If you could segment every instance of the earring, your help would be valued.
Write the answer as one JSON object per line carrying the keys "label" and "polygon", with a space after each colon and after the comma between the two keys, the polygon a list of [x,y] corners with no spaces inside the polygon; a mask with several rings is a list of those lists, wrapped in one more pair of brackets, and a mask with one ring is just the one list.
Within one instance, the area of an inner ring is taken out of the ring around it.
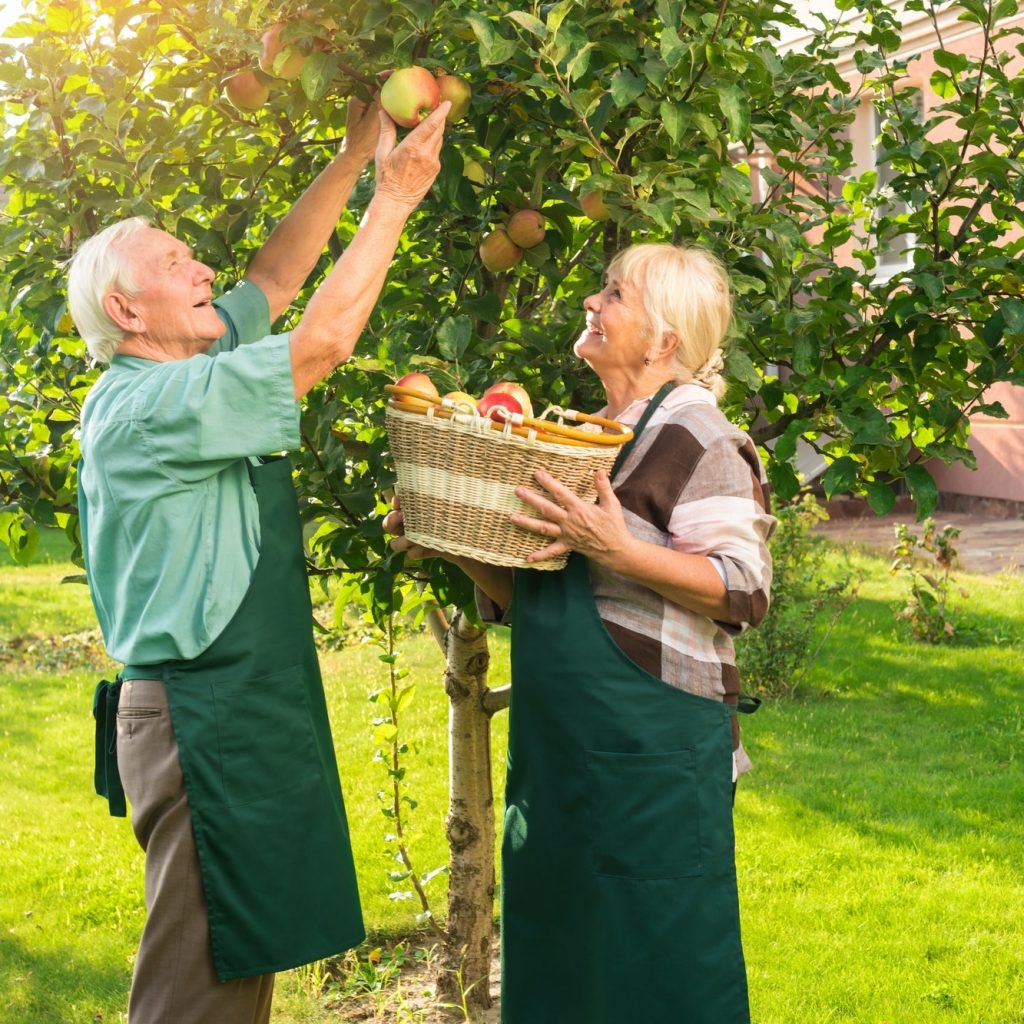
{"label": "earring", "polygon": [[645,356],[643,362],[645,367],[646,366],[650,366],[652,362],[652,361],[649,357]]}

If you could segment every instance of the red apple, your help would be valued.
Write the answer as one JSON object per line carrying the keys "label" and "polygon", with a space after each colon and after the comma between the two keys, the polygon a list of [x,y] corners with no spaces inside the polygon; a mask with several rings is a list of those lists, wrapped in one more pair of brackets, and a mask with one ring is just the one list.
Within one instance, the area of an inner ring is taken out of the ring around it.
{"label": "red apple", "polygon": [[472,89],[469,82],[465,79],[454,75],[442,74],[437,77],[440,101],[449,100],[452,105],[445,119],[447,124],[452,124],[463,119],[468,112],[472,93]]}
{"label": "red apple", "polygon": [[[426,374],[421,372],[410,372],[399,379],[396,384],[401,387],[415,390],[435,398],[439,396],[436,386]],[[435,404],[432,402],[419,399],[413,396],[405,395],[396,395],[395,399],[402,404],[417,408],[427,408]]]}
{"label": "red apple", "polygon": [[269,28],[261,38],[263,49],[259,62],[260,67],[265,73],[281,79],[292,80],[298,78],[308,56],[295,46],[282,42],[282,36],[287,26],[283,21]]}
{"label": "red apple", "polygon": [[440,93],[437,80],[431,72],[421,67],[413,66],[393,71],[384,83],[380,93],[380,102],[386,112],[398,125],[408,128],[414,127],[434,110],[440,101]]}
{"label": "red apple", "polygon": [[543,241],[545,234],[545,219],[538,211],[531,209],[522,209],[513,214],[510,218],[506,227],[507,234],[513,243],[523,249],[531,248]]}
{"label": "red apple", "polygon": [[605,203],[603,194],[601,192],[593,191],[587,193],[581,194],[579,200],[580,207],[585,215],[592,220],[599,221],[605,220],[609,218],[609,211]]}
{"label": "red apple", "polygon": [[237,109],[248,111],[257,110],[265,104],[270,94],[270,88],[255,71],[244,71],[231,77],[225,84],[225,92],[228,99]]}
{"label": "red apple", "polygon": [[513,395],[503,392],[491,392],[483,395],[477,402],[476,407],[478,415],[490,418],[498,422],[504,423],[508,418],[507,414],[524,413],[523,407]]}
{"label": "red apple", "polygon": [[500,272],[508,270],[520,260],[524,251],[510,239],[507,232],[502,228],[497,228],[483,238],[478,249],[482,261],[486,268],[493,272]]}
{"label": "red apple", "polygon": [[528,393],[524,387],[516,382],[510,381],[501,381],[485,390],[483,397],[494,394],[508,394],[517,400],[525,417],[533,417],[533,412],[532,402]]}

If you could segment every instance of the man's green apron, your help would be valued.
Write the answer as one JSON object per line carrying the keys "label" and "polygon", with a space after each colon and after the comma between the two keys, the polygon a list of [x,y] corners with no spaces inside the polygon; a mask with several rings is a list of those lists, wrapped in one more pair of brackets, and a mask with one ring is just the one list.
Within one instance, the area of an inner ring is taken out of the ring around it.
{"label": "man's green apron", "polygon": [[[595,606],[586,559],[574,552],[563,571],[517,571],[513,598],[512,695],[502,863],[502,1024],[668,1024],[749,1024],[746,977],[740,938],[732,821],[732,708],[672,687],[634,664],[609,636]],[[639,434],[656,403],[652,401],[635,433]]]}
{"label": "man's green apron", "polygon": [[[227,628],[199,657],[155,667],[130,666],[124,675],[164,679],[188,797],[208,908],[216,972],[220,980],[275,972],[320,959],[359,944],[364,934],[347,824],[312,629],[311,608],[297,505],[287,458],[249,468],[260,511],[260,555],[248,592]],[[109,767],[98,773],[110,779]]]}

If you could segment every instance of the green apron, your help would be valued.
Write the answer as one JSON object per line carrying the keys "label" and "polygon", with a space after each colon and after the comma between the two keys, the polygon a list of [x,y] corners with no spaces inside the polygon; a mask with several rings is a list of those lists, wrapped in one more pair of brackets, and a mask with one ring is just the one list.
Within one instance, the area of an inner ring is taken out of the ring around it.
{"label": "green apron", "polygon": [[[747,987],[740,935],[732,821],[732,707],[676,689],[632,663],[608,634],[595,606],[586,559],[574,552],[563,571],[516,571],[512,616],[512,690],[501,881],[502,1024],[619,1024],[630,1020],[661,1024],[749,1024]],[[651,402],[637,429],[638,436],[661,395]]]}
{"label": "green apron", "polygon": [[[249,469],[260,512],[260,555],[247,593],[229,625],[199,657],[155,667],[128,667],[124,675],[164,679],[189,802],[208,909],[216,973],[220,980],[277,972],[326,957],[360,944],[364,934],[347,823],[313,635],[311,609],[299,518],[289,461],[282,457]],[[110,714],[101,706],[96,725]],[[112,769],[101,770],[108,788]]]}

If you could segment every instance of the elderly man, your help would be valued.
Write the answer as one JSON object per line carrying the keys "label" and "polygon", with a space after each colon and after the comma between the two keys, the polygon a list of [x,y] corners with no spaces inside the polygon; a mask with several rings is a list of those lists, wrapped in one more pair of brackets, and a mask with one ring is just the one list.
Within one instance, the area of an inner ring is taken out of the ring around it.
{"label": "elderly man", "polygon": [[[437,177],[447,103],[396,145],[396,127],[387,115],[353,100],[344,147],[279,224],[235,288],[215,299],[212,272],[179,240],[137,218],[111,226],[82,245],[70,268],[69,297],[72,315],[93,356],[110,364],[87,398],[82,419],[79,507],[90,590],[110,655],[125,666],[116,682],[97,687],[97,790],[110,798],[112,813],[124,814],[130,801],[133,829],[146,854],[146,922],[136,960],[129,1006],[130,1024],[252,1024],[269,1020],[274,973],[356,946],[364,936],[343,801],[315,650],[298,514],[288,460],[265,455],[298,447],[301,396],[349,357],[376,301],[407,218]],[[271,335],[270,325],[290,304],[313,269],[359,175],[375,156],[376,188],[360,228],[289,334]]]}

